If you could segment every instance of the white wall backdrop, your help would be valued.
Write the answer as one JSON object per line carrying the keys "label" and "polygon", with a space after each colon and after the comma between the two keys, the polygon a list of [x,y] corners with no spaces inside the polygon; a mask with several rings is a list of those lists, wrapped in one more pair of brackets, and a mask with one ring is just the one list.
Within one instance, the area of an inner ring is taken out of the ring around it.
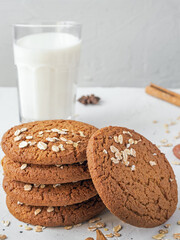
{"label": "white wall backdrop", "polygon": [[135,86],[139,87],[147,85],[151,81],[166,87],[180,87],[180,0],[0,0],[0,86],[16,86],[16,70],[13,64],[13,60],[11,27],[13,23],[61,20],[73,20],[83,23],[83,42],[79,82],[79,86]]}

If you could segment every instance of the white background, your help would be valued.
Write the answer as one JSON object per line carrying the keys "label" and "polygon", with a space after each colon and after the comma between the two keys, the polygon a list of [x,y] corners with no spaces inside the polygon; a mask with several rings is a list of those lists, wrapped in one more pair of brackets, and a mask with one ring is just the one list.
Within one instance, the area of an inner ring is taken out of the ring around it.
{"label": "white background", "polygon": [[83,23],[83,43],[79,82],[79,86],[131,86],[142,87],[152,81],[165,87],[180,87],[180,0],[0,0],[0,86],[16,86],[16,72],[13,63],[12,40],[11,30],[13,23],[61,20],[74,20]]}

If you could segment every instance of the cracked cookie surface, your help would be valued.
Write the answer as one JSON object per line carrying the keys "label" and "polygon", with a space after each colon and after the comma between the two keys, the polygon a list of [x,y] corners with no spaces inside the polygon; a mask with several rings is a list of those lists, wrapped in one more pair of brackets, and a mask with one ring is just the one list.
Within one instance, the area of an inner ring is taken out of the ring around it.
{"label": "cracked cookie surface", "polygon": [[26,163],[38,164],[42,165],[63,164],[70,164],[84,161],[86,158],[86,149],[88,141],[90,136],[98,129],[88,124],[76,121],[70,120],[49,120],[47,121],[40,121],[22,124],[14,127],[8,130],[4,135],[1,142],[2,148],[7,157],[14,161]]}
{"label": "cracked cookie surface", "polygon": [[153,144],[143,136],[130,129],[110,126],[99,130],[90,138],[87,149],[88,166],[95,187],[102,200],[108,209],[115,215],[125,222],[140,227],[154,227],[160,225],[168,220],[175,211],[177,203],[177,185],[174,173],[168,161],[163,153]]}
{"label": "cracked cookie surface", "polygon": [[[3,187],[7,195],[11,197],[14,201],[23,203],[28,205],[39,206],[59,206],[72,205],[74,204],[83,202],[97,195],[97,193],[95,189],[91,180],[87,180],[74,183],[70,183],[59,185],[60,184],[48,185],[42,185],[44,184],[36,185],[28,185],[24,183],[19,182],[10,180],[8,178],[4,178],[3,183]],[[29,191],[25,190],[27,185],[29,188]]]}
{"label": "cracked cookie surface", "polygon": [[98,195],[96,196],[88,200],[88,201],[77,204],[64,207],[56,207],[52,208],[44,207],[37,207],[25,205],[21,205],[14,201],[8,196],[7,195],[6,202],[7,206],[11,214],[19,220],[33,225],[39,225],[48,227],[63,226],[74,225],[88,220],[101,213],[105,208],[105,207]]}
{"label": "cracked cookie surface", "polygon": [[16,162],[13,161],[5,156],[2,160],[2,164],[4,172],[4,175],[12,180],[14,180],[26,183],[39,184],[55,184],[72,182],[84,180],[89,179],[91,178],[89,172],[87,164],[87,161],[84,162],[80,164],[80,163],[59,166],[51,165],[43,165],[27,164],[26,168],[25,169],[21,169],[21,168],[24,163]]}

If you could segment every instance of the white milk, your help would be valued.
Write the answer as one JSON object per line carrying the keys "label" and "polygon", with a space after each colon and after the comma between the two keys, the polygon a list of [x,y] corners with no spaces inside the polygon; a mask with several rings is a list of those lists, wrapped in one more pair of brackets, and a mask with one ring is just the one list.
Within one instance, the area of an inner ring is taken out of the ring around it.
{"label": "white milk", "polygon": [[80,53],[81,40],[74,36],[66,33],[58,33],[54,32],[52,33],[44,33],[29,35],[18,40],[14,45],[14,50],[15,62],[18,72],[19,96],[21,113],[21,117],[23,121],[67,118],[73,115],[75,100],[77,75]]}

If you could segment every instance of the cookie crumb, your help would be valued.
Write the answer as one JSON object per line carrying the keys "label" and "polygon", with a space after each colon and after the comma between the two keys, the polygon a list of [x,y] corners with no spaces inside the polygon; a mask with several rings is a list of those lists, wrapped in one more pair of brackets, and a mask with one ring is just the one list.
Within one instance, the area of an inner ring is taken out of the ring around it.
{"label": "cookie crumb", "polygon": [[42,232],[43,231],[43,227],[38,225],[37,226],[36,225],[34,229],[35,231],[36,232]]}
{"label": "cookie crumb", "polygon": [[63,145],[64,144],[60,144],[59,147],[61,151],[64,151],[65,149]]}
{"label": "cookie crumb", "polygon": [[104,228],[104,231],[109,231],[109,229],[108,228]]}
{"label": "cookie crumb", "polygon": [[27,191],[31,191],[32,187],[32,185],[31,184],[28,184],[24,185],[24,190]]}
{"label": "cookie crumb", "polygon": [[131,138],[128,140],[129,144],[134,144],[134,139]]}
{"label": "cookie crumb", "polygon": [[66,144],[71,144],[75,143],[71,140],[68,140],[67,142],[66,140]]}
{"label": "cookie crumb", "polygon": [[166,144],[161,145],[164,147],[172,147],[174,145],[170,143]]}
{"label": "cookie crumb", "polygon": [[122,144],[123,142],[123,136],[121,135],[117,136],[114,136],[114,140],[117,144],[118,143]]}
{"label": "cookie crumb", "polygon": [[99,217],[91,219],[90,218],[89,223],[94,223],[100,221],[102,219]]}
{"label": "cookie crumb", "polygon": [[86,137],[82,131],[79,131],[80,136],[82,137]]}
{"label": "cookie crumb", "polygon": [[44,131],[50,133],[52,131],[48,129]]}
{"label": "cookie crumb", "polygon": [[126,134],[132,137],[132,134],[128,131],[123,131],[123,134]]}
{"label": "cookie crumb", "polygon": [[135,144],[137,144],[142,141],[140,138],[139,140],[135,140],[134,143]]}
{"label": "cookie crumb", "polygon": [[153,120],[154,125],[155,124],[159,122],[157,120]]}
{"label": "cookie crumb", "polygon": [[21,130],[19,131],[24,132],[28,130],[29,129],[25,128],[21,128]]}
{"label": "cookie crumb", "polygon": [[27,224],[25,227],[26,232],[27,231],[29,231],[33,230],[33,228],[28,226]]}
{"label": "cookie crumb", "polygon": [[74,225],[74,227],[78,227],[82,226],[82,223],[81,223]]}
{"label": "cookie crumb", "polygon": [[93,226],[89,226],[88,229],[90,231],[96,231],[97,229],[97,227]]}
{"label": "cookie crumb", "polygon": [[54,165],[59,168],[60,167],[63,165]]}
{"label": "cookie crumb", "polygon": [[52,151],[57,152],[59,152],[59,147],[55,145],[52,146]]}
{"label": "cookie crumb", "polygon": [[56,128],[54,128],[50,130],[52,131],[50,132],[58,133],[59,135],[60,130]]}
{"label": "cookie crumb", "polygon": [[36,209],[34,213],[35,215],[35,216],[39,214],[41,211],[41,209],[39,208],[37,209]]}
{"label": "cookie crumb", "polygon": [[118,164],[119,162],[119,160],[113,157],[112,156],[111,160],[114,164]]}
{"label": "cookie crumb", "polygon": [[118,232],[115,232],[114,235],[116,237],[120,237],[122,235]]}
{"label": "cookie crumb", "polygon": [[116,159],[118,160],[122,160],[122,154],[120,152],[116,152],[115,155]]}
{"label": "cookie crumb", "polygon": [[38,188],[40,185],[41,184],[34,184],[34,187]]}
{"label": "cookie crumb", "polygon": [[167,143],[169,141],[167,139],[163,139],[159,141],[162,143]]}
{"label": "cookie crumb", "polygon": [[63,137],[60,137],[60,140],[66,142],[67,142],[67,139]]}
{"label": "cookie crumb", "polygon": [[168,228],[172,225],[170,224],[165,224],[164,227],[166,228]]}
{"label": "cookie crumb", "polygon": [[23,141],[19,144],[19,148],[24,148],[28,146],[28,142],[24,141]]}
{"label": "cookie crumb", "polygon": [[174,121],[171,121],[169,125],[172,125],[170,126],[175,125],[178,124]]}
{"label": "cookie crumb", "polygon": [[176,233],[174,234],[173,235],[174,239],[180,239],[180,233]]}
{"label": "cookie crumb", "polygon": [[110,233],[111,234],[106,234],[105,237],[109,238],[113,238],[114,236],[114,234]]}
{"label": "cookie crumb", "polygon": [[65,226],[64,229],[69,230],[73,228],[73,226]]}
{"label": "cookie crumb", "polygon": [[14,133],[14,136],[19,136],[21,132],[22,131],[18,129],[18,131],[17,129]]}
{"label": "cookie crumb", "polygon": [[180,131],[177,136],[174,137],[174,139],[179,139],[180,137]]}
{"label": "cookie crumb", "polygon": [[126,146],[126,148],[129,148],[130,146],[129,142]]}
{"label": "cookie crumb", "polygon": [[149,163],[152,167],[153,166],[157,165],[155,161],[149,161]]}
{"label": "cookie crumb", "polygon": [[62,184],[53,184],[54,189],[55,188],[60,186]]}
{"label": "cookie crumb", "polygon": [[2,222],[5,227],[8,227],[10,225],[10,221],[9,221],[5,220],[7,221],[2,221]]}
{"label": "cookie crumb", "polygon": [[114,153],[119,152],[119,150],[113,145],[111,145],[110,148],[111,152]]}
{"label": "cookie crumb", "polygon": [[55,142],[55,139],[50,137],[48,137],[45,139],[49,142]]}
{"label": "cookie crumb", "polygon": [[0,240],[8,239],[7,238],[7,236],[5,235],[0,234]]}
{"label": "cookie crumb", "polygon": [[47,144],[43,142],[38,142],[37,147],[41,150],[46,150],[47,148]]}
{"label": "cookie crumb", "polygon": [[164,128],[167,129],[169,128],[169,124],[164,124]]}
{"label": "cookie crumb", "polygon": [[180,165],[180,162],[174,161],[170,162],[174,165]]}
{"label": "cookie crumb", "polygon": [[118,226],[113,227],[113,232],[119,232],[122,228],[122,226],[120,225],[116,225]]}
{"label": "cookie crumb", "polygon": [[104,154],[107,154],[107,150],[105,148],[103,151]]}
{"label": "cookie crumb", "polygon": [[27,168],[27,164],[22,164],[20,168],[21,170],[25,170],[23,169]]}
{"label": "cookie crumb", "polygon": [[27,136],[26,137],[27,140],[33,139],[33,136],[29,136],[31,135]]}
{"label": "cookie crumb", "polygon": [[30,140],[28,143],[30,146],[33,146],[37,143],[35,141],[31,142]]}
{"label": "cookie crumb", "polygon": [[14,139],[15,142],[20,141],[22,138],[22,136],[18,135],[20,136],[16,136]]}
{"label": "cookie crumb", "polygon": [[77,142],[73,142],[73,145],[76,149],[78,147],[78,143]]}
{"label": "cookie crumb", "polygon": [[153,236],[152,237],[152,238],[158,240],[162,240],[165,236],[165,234],[158,234]]}
{"label": "cookie crumb", "polygon": [[132,147],[130,150],[130,155],[134,157],[136,157],[136,152]]}
{"label": "cookie crumb", "polygon": [[48,207],[47,210],[48,214],[49,213],[54,211],[54,207]]}
{"label": "cookie crumb", "polygon": [[168,230],[166,229],[160,229],[159,232],[161,234],[167,234],[168,232]]}
{"label": "cookie crumb", "polygon": [[103,222],[97,222],[96,225],[97,228],[103,228],[107,225]]}
{"label": "cookie crumb", "polygon": [[135,165],[132,165],[131,167],[131,171],[135,171]]}

